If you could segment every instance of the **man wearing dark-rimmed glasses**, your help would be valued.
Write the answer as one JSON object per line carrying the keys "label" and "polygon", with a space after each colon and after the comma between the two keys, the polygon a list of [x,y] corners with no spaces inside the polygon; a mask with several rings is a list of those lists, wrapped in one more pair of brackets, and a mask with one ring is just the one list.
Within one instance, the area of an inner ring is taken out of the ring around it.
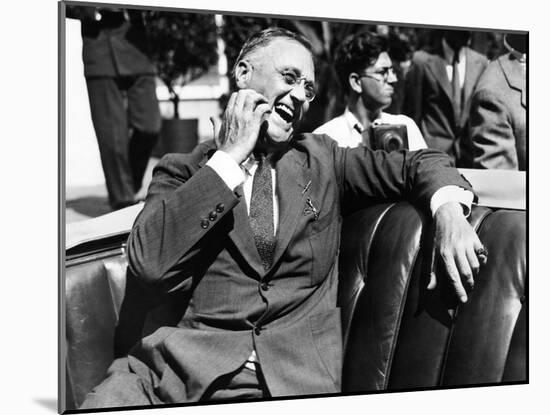
{"label": "man wearing dark-rimmed glasses", "polygon": [[416,150],[426,148],[426,144],[418,127],[412,119],[404,115],[394,115],[382,111],[391,104],[394,91],[393,85],[397,80],[388,51],[387,42],[385,38],[370,32],[364,32],[347,37],[336,52],[334,65],[342,87],[346,94],[346,108],[343,114],[329,121],[318,128],[313,132],[326,134],[338,142],[341,147],[356,147],[362,145],[370,145],[365,138],[369,136],[372,126],[379,125],[405,125],[407,134],[409,150]]}

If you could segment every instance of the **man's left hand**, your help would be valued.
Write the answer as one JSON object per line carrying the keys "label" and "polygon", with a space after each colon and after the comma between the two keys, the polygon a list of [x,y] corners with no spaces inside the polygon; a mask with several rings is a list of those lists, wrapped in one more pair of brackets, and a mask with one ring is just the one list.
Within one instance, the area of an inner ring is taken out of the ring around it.
{"label": "man's left hand", "polygon": [[[457,296],[463,304],[468,300],[465,284],[470,291],[474,286],[474,278],[478,273],[480,265],[484,265],[486,261],[486,252],[475,231],[465,218],[462,206],[456,202],[448,202],[439,207],[434,215],[435,227],[434,253],[432,261],[441,261]],[[437,284],[435,272],[437,268],[432,264],[428,290],[434,289]]]}

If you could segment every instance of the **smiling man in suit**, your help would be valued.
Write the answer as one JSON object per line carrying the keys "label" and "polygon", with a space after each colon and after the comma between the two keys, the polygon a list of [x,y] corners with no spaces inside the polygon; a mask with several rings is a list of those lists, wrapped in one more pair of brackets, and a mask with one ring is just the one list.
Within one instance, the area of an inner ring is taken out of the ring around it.
{"label": "smiling man in suit", "polygon": [[469,187],[442,153],[432,150],[413,152],[374,152],[366,148],[341,148],[328,136],[308,134],[294,135],[294,129],[315,96],[313,56],[308,41],[292,32],[276,28],[256,33],[244,45],[233,72],[238,91],[231,94],[216,141],[199,145],[193,153],[167,155],[159,162],[143,210],[137,218],[128,242],[129,269],[140,281],[163,292],[186,295],[189,301],[176,325],[162,327],[140,341],[125,358],[116,362],[109,371],[109,377],[89,394],[82,408],[221,400],[332,393],[341,391],[342,343],[340,313],[336,303],[338,250],[343,210],[350,211],[379,201],[409,198],[434,214],[437,244],[461,302],[468,300],[464,285],[470,286],[479,264],[475,251],[483,247],[463,215],[473,198]]}
{"label": "smiling man in suit", "polygon": [[443,30],[436,42],[434,49],[431,53],[421,50],[414,53],[411,66],[406,76],[403,109],[403,113],[409,116],[418,124],[428,146],[446,152],[456,163],[460,167],[468,167],[462,162],[471,158],[468,153],[469,147],[465,145],[465,136],[468,132],[467,127],[472,92],[488,63],[486,57],[468,47],[470,32],[459,30]]}

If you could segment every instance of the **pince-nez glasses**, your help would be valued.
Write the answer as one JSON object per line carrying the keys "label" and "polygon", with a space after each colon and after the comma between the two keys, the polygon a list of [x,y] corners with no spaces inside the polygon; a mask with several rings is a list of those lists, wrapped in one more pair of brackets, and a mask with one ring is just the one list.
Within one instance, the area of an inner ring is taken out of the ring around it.
{"label": "pince-nez glasses", "polygon": [[293,88],[303,82],[306,100],[309,102],[313,101],[316,95],[315,89],[312,83],[307,81],[305,76],[299,76],[295,73],[290,71],[284,71],[280,73],[285,83]]}

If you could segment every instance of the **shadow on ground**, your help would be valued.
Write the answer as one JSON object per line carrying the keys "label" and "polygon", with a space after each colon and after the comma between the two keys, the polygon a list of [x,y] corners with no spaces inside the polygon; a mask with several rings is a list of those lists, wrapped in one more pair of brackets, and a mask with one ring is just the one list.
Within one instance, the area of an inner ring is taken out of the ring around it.
{"label": "shadow on ground", "polygon": [[108,201],[107,197],[90,196],[66,201],[66,208],[71,209],[80,214],[90,217],[96,217],[111,212],[111,208]]}
{"label": "shadow on ground", "polygon": [[48,398],[36,398],[38,399],[34,399],[36,403],[49,410],[55,413],[57,412],[57,401],[56,399]]}

